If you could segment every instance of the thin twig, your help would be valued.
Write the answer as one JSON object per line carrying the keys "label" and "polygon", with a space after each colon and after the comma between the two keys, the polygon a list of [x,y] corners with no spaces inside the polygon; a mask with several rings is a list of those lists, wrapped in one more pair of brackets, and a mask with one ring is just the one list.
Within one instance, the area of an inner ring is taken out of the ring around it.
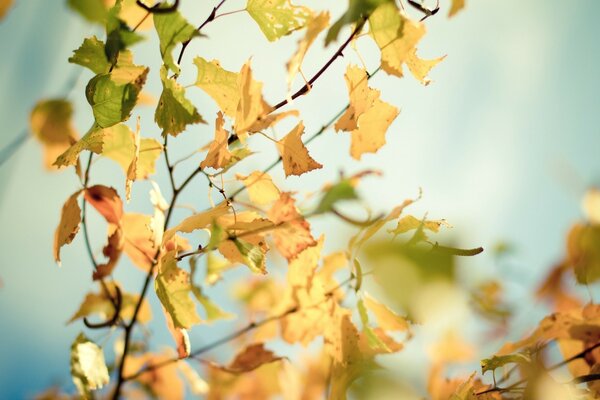
{"label": "thin twig", "polygon": [[140,0],[136,0],[137,5],[150,13],[155,14],[164,14],[171,13],[177,11],[179,4],[179,0],[175,0],[175,1],[172,5],[167,7],[163,7],[163,2],[158,3],[153,6],[148,6]]}

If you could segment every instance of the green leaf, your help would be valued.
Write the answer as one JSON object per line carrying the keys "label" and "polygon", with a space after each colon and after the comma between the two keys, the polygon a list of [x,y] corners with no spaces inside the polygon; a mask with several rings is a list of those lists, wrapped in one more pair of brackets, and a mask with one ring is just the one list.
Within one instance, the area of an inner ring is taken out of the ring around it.
{"label": "green leaf", "polygon": [[145,38],[131,30],[125,22],[119,18],[122,0],[118,0],[115,4],[109,11],[107,15],[106,30],[107,38],[105,48],[105,53],[108,60],[113,64],[117,60],[119,53],[134,44],[143,40]]}
{"label": "green leaf", "polygon": [[175,328],[180,328],[189,329],[192,325],[200,323],[201,319],[196,310],[196,305],[190,296],[193,292],[193,287],[188,273],[178,267],[175,258],[175,251],[170,251],[162,257],[159,272],[155,281],[155,288],[157,295],[163,306],[171,317]]}
{"label": "green leaf", "polygon": [[161,69],[161,78],[163,85],[163,90],[158,103],[155,114],[155,121],[163,130],[165,134],[170,134],[176,136],[185,129],[188,124],[201,123],[206,123],[200,115],[194,106],[185,96],[185,89],[174,80],[167,77],[167,71],[163,66]]}
{"label": "green leaf", "polygon": [[146,80],[149,69],[145,68],[132,82],[124,83],[116,82],[111,76],[115,73],[100,74],[91,79],[86,88],[86,97],[92,108],[96,123],[103,128],[109,127],[127,120],[136,104],[139,93]]}
{"label": "green leaf", "polygon": [[259,246],[254,245],[251,243],[238,238],[233,240],[236,247],[241,255],[245,265],[249,267],[252,272],[266,274],[266,264],[265,256],[261,250]]}
{"label": "green leaf", "polygon": [[[211,322],[218,319],[228,319],[233,318],[233,314],[224,311],[207,297],[203,293],[202,289],[199,285],[193,284],[193,278],[197,269],[196,264],[196,260],[193,256],[190,259],[190,272],[192,283],[192,291],[197,300],[200,302],[205,311],[206,317],[207,322]],[[207,256],[211,254],[210,252]]]}
{"label": "green leaf", "polygon": [[105,132],[103,129],[99,129],[95,124],[82,138],[70,147],[56,159],[53,165],[59,167],[64,166],[75,165],[77,162],[79,154],[84,150],[88,150],[98,154],[102,153],[103,147],[103,140]]}
{"label": "green leaf", "polygon": [[68,6],[73,10],[78,13],[89,22],[98,23],[103,24],[106,18],[108,13],[108,9],[104,0],[68,0]]}
{"label": "green leaf", "polygon": [[600,225],[575,224],[571,229],[567,238],[567,261],[573,266],[577,282],[581,284],[589,284],[600,279]]}
{"label": "green leaf", "polygon": [[503,366],[507,364],[512,364],[516,363],[521,364],[527,364],[531,363],[531,358],[525,354],[519,353],[507,355],[499,356],[493,356],[492,358],[486,359],[481,360],[482,375],[483,374],[488,371],[492,371]]}
{"label": "green leaf", "polygon": [[89,399],[93,398],[91,391],[96,390],[101,388],[109,382],[109,376],[103,353],[102,348],[90,340],[81,332],[71,346],[71,373],[73,381],[78,390],[79,394],[85,399]]}
{"label": "green leaf", "polygon": [[312,11],[306,7],[292,5],[290,0],[248,0],[246,9],[249,14],[257,23],[263,33],[269,41],[274,41],[306,25],[312,14]]}
{"label": "green leaf", "polygon": [[96,36],[92,36],[91,38],[86,38],[81,45],[68,60],[71,63],[77,64],[87,68],[96,74],[107,73],[110,68],[110,64],[106,56],[104,49],[104,42],[96,38]]}
{"label": "green leaf", "polygon": [[334,205],[338,202],[344,200],[351,200],[358,199],[358,197],[354,188],[354,187],[349,179],[345,179],[328,188],[327,190],[321,199],[315,211],[317,214],[328,212],[332,210]]}
{"label": "green leaf", "polygon": [[196,28],[187,22],[185,18],[177,11],[167,13],[157,13],[153,14],[154,23],[160,42],[160,52],[164,63],[166,67],[175,73],[179,75],[180,69],[173,59],[172,52],[176,45],[189,40],[198,34]]}
{"label": "green leaf", "polygon": [[342,28],[346,25],[356,23],[362,18],[366,17],[381,4],[392,2],[392,0],[349,0],[349,5],[347,11],[332,25],[327,34],[325,41],[325,46],[336,40]]}

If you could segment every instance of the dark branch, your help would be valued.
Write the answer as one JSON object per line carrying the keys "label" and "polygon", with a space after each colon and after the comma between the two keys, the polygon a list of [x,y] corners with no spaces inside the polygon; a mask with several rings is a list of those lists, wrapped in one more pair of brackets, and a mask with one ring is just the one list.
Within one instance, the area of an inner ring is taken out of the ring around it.
{"label": "dark branch", "polygon": [[175,0],[175,1],[172,5],[167,7],[163,7],[164,3],[160,2],[151,7],[146,5],[140,0],[136,0],[137,5],[150,13],[155,14],[164,14],[171,13],[177,11],[179,4],[179,0]]}

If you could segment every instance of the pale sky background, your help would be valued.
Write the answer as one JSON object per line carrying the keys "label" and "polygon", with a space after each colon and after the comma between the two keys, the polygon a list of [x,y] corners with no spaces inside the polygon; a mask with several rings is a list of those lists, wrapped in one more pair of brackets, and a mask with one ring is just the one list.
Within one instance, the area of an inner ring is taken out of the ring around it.
{"label": "pale sky background", "polygon": [[[449,0],[442,0],[442,12],[428,23],[428,33],[419,49],[424,58],[449,55],[430,75],[435,82],[425,88],[409,76],[399,80],[381,73],[370,84],[382,90],[382,99],[403,109],[387,134],[388,144],[378,153],[354,162],[348,155],[349,137],[329,131],[310,145],[311,155],[326,166],[319,172],[284,181],[280,167],[272,176],[282,188],[310,191],[335,178],[339,170],[351,172],[371,167],[385,171],[384,178],[367,180],[361,188],[361,195],[378,210],[388,210],[423,187],[424,198],[413,210],[419,217],[427,210],[431,218],[445,218],[454,225],[453,238],[462,247],[482,246],[490,250],[497,241],[507,241],[517,248],[508,265],[495,266],[490,252],[462,264],[461,269],[471,281],[495,275],[507,280],[515,305],[563,253],[563,237],[570,224],[581,217],[579,201],[587,185],[600,183],[600,79],[598,75],[600,24],[600,3],[593,0],[562,1],[468,0],[466,10],[451,20],[446,17]],[[31,139],[0,169],[0,281],[0,398],[25,398],[54,383],[72,389],[69,376],[69,346],[83,324],[64,325],[91,287],[91,269],[80,237],[63,250],[63,268],[54,265],[51,251],[53,234],[64,200],[79,187],[72,171],[49,173],[42,169],[40,146]],[[0,149],[26,130],[29,111],[39,98],[60,96],[78,68],[65,62],[73,49],[78,48],[84,37],[103,32],[87,25],[60,1],[17,0],[14,9],[0,25],[0,89]],[[185,55],[180,83],[192,84],[197,73],[191,61],[195,55],[220,59],[226,69],[237,70],[250,56],[256,78],[265,82],[265,98],[274,103],[285,94],[285,63],[296,47],[297,36],[287,37],[274,44],[268,43],[249,16],[242,12],[213,22],[205,32],[210,38],[196,40]],[[309,95],[295,102],[302,112],[308,135],[315,131],[348,101],[342,74],[347,64],[360,62],[351,49],[344,59],[338,59]],[[189,88],[189,95],[211,126],[192,126],[173,149],[173,159],[210,140],[216,108],[209,98],[196,88]],[[314,221],[315,232],[326,232],[328,252],[344,245],[348,232],[345,226],[328,218]],[[82,91],[91,76],[86,70],[70,98],[75,102],[77,128],[84,133],[92,117]],[[123,173],[109,162],[98,162],[92,174],[92,182],[113,185],[123,192]],[[157,66],[159,61],[155,32],[149,31],[149,40],[135,48],[137,63]],[[204,20],[214,2],[183,0],[183,12],[195,26]],[[181,199],[202,209],[207,205],[204,179],[200,176]],[[244,319],[206,331],[202,326],[191,331],[194,346],[244,323]],[[139,291],[144,276],[125,264],[115,273],[129,291]],[[335,49],[323,49],[320,41],[305,60],[304,71],[311,75]],[[150,212],[147,183],[134,184],[134,200],[126,209]],[[266,166],[273,159],[273,145],[265,143],[260,154],[243,165],[245,173]],[[528,303],[522,303],[519,336],[543,314]],[[358,44],[371,70],[378,65],[378,53],[367,37]],[[158,136],[160,130],[151,123],[153,108],[141,110],[144,136]],[[172,344],[155,309],[157,343]],[[158,68],[153,68],[146,88],[159,95]],[[103,225],[90,229],[97,249],[102,246]],[[158,161],[158,180],[169,197],[162,159]],[[231,0],[223,11],[244,8],[244,1]],[[96,331],[89,335],[100,343],[107,338]],[[415,345],[408,354],[422,355],[422,349]],[[423,382],[426,375],[416,370],[414,379]]]}

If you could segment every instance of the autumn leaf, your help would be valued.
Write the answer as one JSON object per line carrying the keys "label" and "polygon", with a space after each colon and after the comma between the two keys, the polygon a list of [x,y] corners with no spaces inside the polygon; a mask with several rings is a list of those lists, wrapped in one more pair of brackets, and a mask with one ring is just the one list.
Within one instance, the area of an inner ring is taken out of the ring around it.
{"label": "autumn leaf", "polygon": [[218,60],[213,60],[209,62],[201,57],[196,57],[193,63],[197,66],[198,72],[195,85],[205,91],[217,104],[224,114],[230,117],[235,117],[240,99],[240,93],[238,85],[239,74],[225,70],[221,66]]}
{"label": "autumn leaf", "polygon": [[117,225],[119,225],[123,214],[123,203],[116,190],[113,188],[101,185],[95,185],[86,189],[85,190],[84,195],[87,202],[91,205],[105,218],[107,222]]}
{"label": "autumn leaf", "polygon": [[429,60],[420,59],[416,54],[416,48],[414,48],[409,54],[408,58],[406,60],[406,64],[413,76],[426,86],[432,82],[428,77],[428,75],[432,68],[445,59],[446,55],[435,59]]}
{"label": "autumn leaf", "polygon": [[106,130],[100,129],[95,125],[79,140],[73,144],[57,157],[53,164],[58,167],[74,165],[77,164],[80,153],[85,150],[88,150],[97,154],[101,154],[103,150],[104,137]]}
{"label": "autumn leaf", "polygon": [[273,182],[269,174],[261,171],[253,171],[250,175],[246,176],[240,174],[236,174],[236,179],[241,181],[247,189],[251,202],[255,204],[262,205],[269,204],[280,198],[280,192]]}
{"label": "autumn leaf", "polygon": [[98,390],[105,386],[109,381],[109,376],[102,349],[96,344],[90,340],[81,332],[71,346],[71,373],[73,381],[78,390],[79,394],[85,399],[92,399],[92,390]]}
{"label": "autumn leaf", "polygon": [[30,128],[33,135],[43,146],[44,152],[44,166],[50,170],[57,157],[65,151],[72,145],[77,142],[78,135],[72,123],[72,118],[73,108],[69,101],[62,99],[41,100],[36,104],[31,112],[30,119]]}
{"label": "autumn leaf", "polygon": [[290,0],[248,0],[246,8],[249,15],[254,19],[265,36],[270,41],[274,41],[304,26],[312,14],[312,11],[306,7],[293,5]]}
{"label": "autumn leaf", "polygon": [[369,17],[370,29],[371,34],[381,51],[381,66],[383,70],[389,74],[401,77],[403,76],[402,65],[412,56],[414,57],[415,46],[425,34],[425,25],[419,22],[413,21],[407,18],[401,13],[393,2],[386,2],[377,8]]}
{"label": "autumn leaf", "polygon": [[370,15],[380,5],[388,3],[395,3],[391,0],[348,0],[348,6],[344,14],[332,25],[327,34],[325,41],[325,46],[336,40],[342,28],[346,25],[358,23],[361,18],[365,18]]}
{"label": "autumn leaf", "polygon": [[81,219],[81,210],[78,203],[78,198],[81,192],[81,189],[70,196],[62,207],[60,222],[55,232],[54,241],[54,260],[60,265],[61,261],[60,256],[60,250],[63,245],[71,243],[79,230]]}
{"label": "autumn leaf", "polygon": [[408,331],[410,327],[408,322],[405,318],[400,316],[383,304],[379,302],[369,295],[365,294],[363,298],[365,305],[375,316],[379,327],[387,331]]}
{"label": "autumn leaf", "polygon": [[[178,372],[178,363],[169,363],[157,369],[141,373],[134,381],[148,389],[153,396],[165,400],[180,400],[184,399],[185,388],[184,383]],[[159,354],[151,353],[146,353],[139,355],[127,355],[124,370],[124,376],[132,376],[137,373],[144,367],[148,365],[153,365],[165,362],[171,359],[173,356],[170,351]]]}
{"label": "autumn leaf", "polygon": [[309,19],[307,24],[305,36],[300,40],[298,42],[298,48],[287,64],[288,75],[287,78],[288,88],[290,88],[296,76],[301,69],[302,62],[309,48],[313,43],[321,32],[328,26],[330,17],[328,12],[323,12]]}
{"label": "autumn leaf", "polygon": [[210,144],[207,155],[204,160],[199,164],[202,169],[209,167],[216,169],[220,169],[225,167],[230,164],[233,156],[228,147],[228,141],[229,133],[223,128],[224,122],[223,113],[218,111],[215,123],[215,138]]}
{"label": "autumn leaf", "polygon": [[[70,324],[76,320],[94,315],[97,315],[106,320],[110,320],[114,314],[114,306],[111,300],[111,295],[114,300],[116,294],[115,285],[106,283],[108,291],[104,289],[97,293],[91,292],[87,294],[77,310],[67,323]],[[137,303],[139,299],[139,295],[122,292],[122,302],[120,312],[120,317],[126,319],[131,318],[135,309]],[[145,324],[149,322],[152,318],[152,314],[150,306],[147,299],[143,299],[137,318],[140,323]]]}
{"label": "autumn leaf", "polygon": [[351,132],[351,146],[350,155],[359,161],[363,153],[376,153],[386,142],[385,135],[388,128],[399,113],[397,108],[379,99],[380,91],[368,87],[367,74],[365,70],[354,66],[348,66],[345,76],[350,98],[350,104],[347,110],[338,120],[335,125],[335,129]]}
{"label": "autumn leaf", "polygon": [[268,214],[269,219],[278,227],[272,231],[275,245],[279,251],[288,261],[296,257],[297,255],[308,247],[313,246],[317,243],[313,237],[310,230],[310,225],[298,211],[295,205],[295,201],[290,192],[283,192],[273,205]]}
{"label": "autumn leaf", "polygon": [[304,133],[304,126],[302,122],[300,122],[282,139],[278,143],[278,148],[281,155],[286,177],[293,175],[297,175],[298,176],[313,170],[322,168],[322,165],[313,159],[309,154],[307,149],[301,139],[301,137]]}
{"label": "autumn leaf", "polygon": [[172,319],[174,328],[179,328],[188,329],[192,326],[201,322],[201,318],[197,313],[195,304],[190,296],[192,293],[192,287],[189,274],[178,267],[175,258],[176,251],[170,251],[161,257],[158,274],[155,281],[155,288],[157,295],[165,309]]}
{"label": "autumn leaf", "polygon": [[430,220],[424,219],[420,220],[411,215],[406,215],[408,216],[403,217],[398,220],[396,228],[388,230],[388,232],[397,235],[405,233],[409,231],[421,228],[437,233],[442,226],[451,227],[445,220]]}
{"label": "autumn leaf", "polygon": [[451,17],[455,15],[465,7],[465,0],[452,0],[452,3],[449,11],[448,16]]}
{"label": "autumn leaf", "polygon": [[575,224],[568,233],[567,242],[567,261],[573,267],[578,283],[587,284],[597,281],[600,277],[600,225],[593,225]]}
{"label": "autumn leaf", "polygon": [[7,14],[13,3],[13,0],[0,0],[0,20],[4,18]]}
{"label": "autumn leaf", "polygon": [[185,89],[181,86],[173,79],[167,77],[167,70],[163,67],[161,70],[161,78],[163,85],[163,89],[155,114],[155,120],[159,127],[163,129],[163,135],[169,134],[176,136],[184,130],[188,124],[205,123],[195,107],[185,96]]}
{"label": "autumn leaf", "polygon": [[229,209],[228,205],[225,203],[220,203],[219,205],[204,212],[198,213],[186,218],[174,227],[167,230],[163,236],[163,244],[172,238],[175,234],[177,232],[189,233],[199,229],[203,229],[208,226],[217,218],[228,213]]}
{"label": "autumn leaf", "polygon": [[172,52],[177,45],[190,39],[198,34],[194,26],[188,23],[178,10],[167,13],[157,13],[153,14],[153,19],[156,31],[158,35],[160,44],[160,52],[166,69],[172,71],[179,75],[180,69],[173,58]]}
{"label": "autumn leaf", "polygon": [[242,68],[239,74],[237,83],[239,95],[239,100],[236,111],[235,118],[235,133],[239,135],[248,132],[257,121],[267,116],[270,112],[271,108],[262,97],[262,88],[263,84],[253,79],[249,60]]}
{"label": "autumn leaf", "polygon": [[73,55],[67,60],[70,62],[87,68],[96,74],[108,73],[110,69],[111,64],[107,58],[105,51],[105,43],[97,38],[95,35],[90,38],[86,38],[78,49],[74,50]]}

